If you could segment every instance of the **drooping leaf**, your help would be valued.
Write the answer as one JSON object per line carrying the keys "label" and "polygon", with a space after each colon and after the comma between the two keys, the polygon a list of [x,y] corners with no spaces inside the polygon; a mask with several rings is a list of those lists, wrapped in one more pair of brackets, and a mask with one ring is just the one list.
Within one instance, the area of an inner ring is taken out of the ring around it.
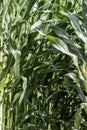
{"label": "drooping leaf", "polygon": [[78,66],[78,60],[77,56],[74,56],[76,55],[70,52],[68,47],[61,39],[51,36],[47,36],[47,37],[52,43],[53,47],[57,49],[59,51],[72,57],[73,57],[74,64],[77,66]]}
{"label": "drooping leaf", "polygon": [[83,63],[84,63],[84,59],[85,60],[83,55],[82,50],[79,49],[81,48],[80,45],[78,45],[74,39],[71,39],[69,35],[63,30],[61,28],[55,27],[54,30],[57,36],[63,39],[63,40],[67,45],[70,49],[72,53],[76,55],[81,61]]}
{"label": "drooping leaf", "polygon": [[75,29],[75,31],[78,36],[84,43],[85,49],[85,54],[87,51],[87,34],[84,32],[82,30],[80,26],[82,25],[80,25],[80,21],[79,18],[74,14],[70,14],[70,13],[66,16],[68,16],[74,29]]}

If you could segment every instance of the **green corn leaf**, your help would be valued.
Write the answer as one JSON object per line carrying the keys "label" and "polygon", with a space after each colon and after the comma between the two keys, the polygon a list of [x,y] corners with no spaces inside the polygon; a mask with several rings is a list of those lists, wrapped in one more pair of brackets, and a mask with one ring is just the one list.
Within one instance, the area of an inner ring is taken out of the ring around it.
{"label": "green corn leaf", "polygon": [[19,1],[19,5],[18,3],[19,8],[18,12],[20,15],[20,13],[24,7],[29,1],[27,0],[23,0]]}
{"label": "green corn leaf", "polygon": [[87,115],[87,103],[83,103],[81,104],[83,109],[85,110],[85,111]]}
{"label": "green corn leaf", "polygon": [[29,0],[29,2],[27,8],[27,9],[23,18],[23,19],[27,19],[26,20],[30,17],[30,12],[32,8],[36,2],[38,0],[31,0],[33,1]]}
{"label": "green corn leaf", "polygon": [[57,27],[55,28],[54,29],[54,30],[57,36],[63,39],[63,40],[67,45],[70,49],[72,53],[76,55],[81,61],[83,63],[85,62],[85,58],[84,60],[85,55],[84,57],[81,49],[80,51],[81,47],[76,43],[77,42],[72,39],[70,39],[69,35],[62,29],[58,27]]}
{"label": "green corn leaf", "polygon": [[58,50],[65,54],[73,56],[72,55],[72,53],[70,53],[68,47],[61,39],[51,36],[47,36],[48,40],[49,40],[54,43],[52,45]]}
{"label": "green corn leaf", "polygon": [[69,13],[67,16],[68,16],[70,20],[73,27],[74,28],[77,35],[84,43],[85,47],[85,54],[87,51],[87,34],[84,32],[82,30],[80,26],[81,26],[80,23],[80,21],[76,15],[74,14]]}
{"label": "green corn leaf", "polygon": [[11,30],[10,34],[11,33],[16,29],[18,29],[16,28],[24,24],[26,22],[24,21],[19,21],[17,22],[16,23],[16,24],[12,26],[10,32]]}
{"label": "green corn leaf", "polygon": [[39,20],[35,23],[33,23],[35,24],[31,26],[31,32],[36,30],[37,29],[42,25],[42,21],[40,20]]}
{"label": "green corn leaf", "polygon": [[78,66],[78,60],[77,56],[74,56],[76,55],[70,52],[68,47],[61,39],[51,36],[47,36],[48,40],[50,40],[52,42],[52,46],[59,51],[72,57],[70,58],[73,58],[73,61],[76,66]]}
{"label": "green corn leaf", "polygon": [[[87,98],[83,92],[82,88],[81,84],[82,86],[82,82],[80,82],[80,81],[75,73],[70,73],[65,76],[67,76],[71,78],[77,85],[77,87],[75,88],[81,101],[85,103],[86,101],[87,103]],[[84,84],[83,85],[84,87]]]}
{"label": "green corn leaf", "polygon": [[23,100],[25,96],[25,94],[27,87],[27,78],[22,76],[23,84],[22,85],[23,91],[19,99],[19,106]]}
{"label": "green corn leaf", "polygon": [[47,16],[49,15],[47,15],[43,17],[36,22],[31,26],[31,32],[39,29],[40,27],[41,29],[42,24],[45,23],[46,19],[47,21]]}
{"label": "green corn leaf", "polygon": [[82,0],[82,12],[83,20],[83,24],[87,32],[87,21],[86,23],[87,19],[87,5],[85,0]]}
{"label": "green corn leaf", "polygon": [[21,52],[19,50],[15,50],[14,49],[13,54],[15,58],[14,71],[15,78],[19,79],[20,77],[20,64],[21,56]]}
{"label": "green corn leaf", "polygon": [[4,20],[9,7],[11,0],[5,0],[4,3],[3,11],[2,14],[3,20]]}
{"label": "green corn leaf", "polygon": [[15,95],[14,94],[14,98],[12,102],[14,104],[18,99],[19,101],[20,96],[20,92],[18,93]]}
{"label": "green corn leaf", "polygon": [[80,130],[80,126],[82,118],[81,115],[81,108],[82,110],[81,106],[77,111],[75,115],[74,125],[74,129],[76,130]]}

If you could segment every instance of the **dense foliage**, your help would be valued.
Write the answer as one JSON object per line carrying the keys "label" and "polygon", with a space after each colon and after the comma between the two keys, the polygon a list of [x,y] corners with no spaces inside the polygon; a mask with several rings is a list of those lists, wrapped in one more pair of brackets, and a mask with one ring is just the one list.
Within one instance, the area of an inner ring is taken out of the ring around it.
{"label": "dense foliage", "polygon": [[0,88],[3,93],[3,101],[2,99],[3,107],[3,130],[86,130],[87,126],[87,71],[87,22],[86,24],[87,16],[87,2],[84,0],[49,0],[1,0],[0,5],[0,42],[0,81]]}

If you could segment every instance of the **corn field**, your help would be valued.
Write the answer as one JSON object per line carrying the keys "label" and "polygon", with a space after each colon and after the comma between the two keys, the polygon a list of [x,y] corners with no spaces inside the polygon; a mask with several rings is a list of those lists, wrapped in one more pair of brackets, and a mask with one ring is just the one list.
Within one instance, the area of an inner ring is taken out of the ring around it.
{"label": "corn field", "polygon": [[0,3],[0,126],[0,130],[87,130],[87,0],[23,0],[1,0]]}

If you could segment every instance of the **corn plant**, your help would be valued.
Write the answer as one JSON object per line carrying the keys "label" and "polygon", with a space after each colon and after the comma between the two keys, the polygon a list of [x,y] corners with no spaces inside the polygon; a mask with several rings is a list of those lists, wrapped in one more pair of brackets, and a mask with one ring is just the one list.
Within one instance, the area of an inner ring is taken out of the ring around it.
{"label": "corn plant", "polygon": [[0,33],[1,31],[0,39],[1,43],[0,44],[0,88],[3,96],[2,99],[3,114],[2,119],[2,130],[76,130],[85,130],[87,127],[87,123],[86,119],[87,115],[87,72],[86,74],[87,65],[86,61],[87,55],[87,40],[86,36],[87,26],[86,22],[87,16],[86,17],[87,11],[87,2],[83,0],[84,1],[71,0],[73,1],[67,0],[49,0],[51,1],[45,0],[2,0],[0,3]]}

